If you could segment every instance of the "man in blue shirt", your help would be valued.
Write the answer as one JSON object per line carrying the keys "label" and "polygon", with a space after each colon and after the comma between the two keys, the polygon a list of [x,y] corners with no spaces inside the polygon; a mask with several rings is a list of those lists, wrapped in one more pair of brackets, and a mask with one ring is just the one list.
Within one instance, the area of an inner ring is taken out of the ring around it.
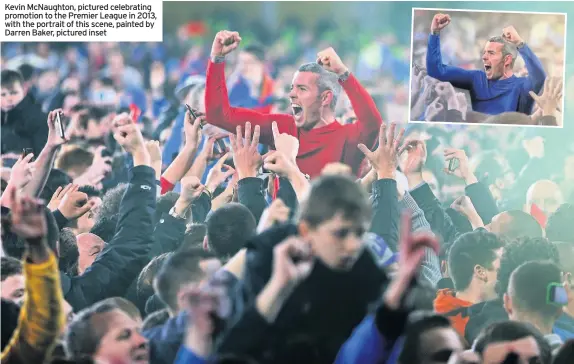
{"label": "man in blue shirt", "polygon": [[[428,75],[441,81],[450,83],[455,87],[468,90],[470,94],[473,111],[494,115],[512,111],[527,114],[531,114],[534,101],[529,92],[539,93],[543,87],[546,75],[540,61],[518,34],[514,26],[508,26],[502,30],[502,35],[491,37],[485,46],[482,54],[483,70],[468,70],[443,64],[440,47],[440,31],[450,23],[451,19],[449,15],[439,13],[434,16],[428,41],[426,64]],[[513,72],[513,67],[518,54],[522,56],[528,71],[528,77],[517,77]]]}

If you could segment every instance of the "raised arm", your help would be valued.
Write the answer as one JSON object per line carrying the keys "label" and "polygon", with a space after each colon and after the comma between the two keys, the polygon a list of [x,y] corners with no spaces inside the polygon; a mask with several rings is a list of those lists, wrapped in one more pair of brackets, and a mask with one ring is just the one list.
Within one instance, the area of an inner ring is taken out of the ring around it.
{"label": "raised arm", "polygon": [[265,114],[249,109],[230,106],[228,92],[225,79],[225,55],[237,48],[241,40],[239,33],[224,30],[217,33],[212,46],[211,57],[207,70],[205,97],[206,116],[208,123],[233,133],[237,125],[241,125],[248,121],[261,127],[261,142],[265,144],[272,145],[272,139],[271,122],[277,121],[281,131],[292,135],[296,135],[296,130],[294,121],[291,115],[283,114]]}
{"label": "raised arm", "polygon": [[27,197],[18,196],[18,191],[12,190],[13,207],[11,213],[11,232],[17,235],[25,241],[26,251],[23,263],[25,274],[25,299],[20,314],[18,325],[9,343],[4,349],[1,356],[1,363],[42,363],[49,356],[65,324],[65,317],[63,309],[63,297],[60,285],[57,258],[48,246],[47,241],[47,225],[45,211],[40,201]]}
{"label": "raised arm", "polygon": [[[512,26],[503,27],[503,38],[516,46],[525,63],[525,65],[528,71],[527,81],[524,85],[524,92],[532,91],[536,93],[541,91],[546,78],[546,74],[542,64],[538,58],[519,35],[516,29]],[[533,101],[530,97],[530,108],[532,105]]]}
{"label": "raised arm", "polygon": [[371,96],[344,64],[333,48],[328,48],[318,53],[318,61],[325,69],[338,75],[339,81],[346,93],[356,114],[358,121],[353,126],[357,128],[358,136],[358,143],[363,143],[371,147],[376,137],[376,132],[383,121],[375,103]]}
{"label": "raised arm", "polygon": [[47,141],[40,153],[34,165],[36,170],[29,184],[24,189],[24,194],[31,196],[39,196],[44,187],[51,170],[58,151],[61,145],[67,141],[63,138],[61,138],[56,129],[55,123],[56,113],[61,113],[61,108],[50,112],[47,119],[48,131]]}
{"label": "raised arm", "polygon": [[76,311],[108,297],[122,296],[148,261],[148,254],[153,243],[153,217],[156,201],[156,193],[155,172],[150,166],[150,156],[144,144],[142,135],[135,125],[130,123],[128,115],[122,114],[118,118],[126,116],[129,124],[118,127],[114,135],[118,141],[134,158],[134,165],[129,186],[121,202],[118,222],[115,235],[93,264],[82,275],[71,279],[69,291],[65,293],[65,297]]}
{"label": "raised arm", "polygon": [[473,79],[479,71],[475,71],[465,70],[461,68],[446,65],[442,62],[442,58],[440,46],[440,31],[450,23],[451,19],[448,14],[439,14],[434,15],[431,26],[431,34],[429,35],[426,62],[427,72],[429,76],[444,82],[450,82],[456,87],[468,90],[472,88]]}
{"label": "raised arm", "polygon": [[187,110],[184,117],[185,146],[180,151],[177,156],[161,176],[161,193],[164,194],[173,189],[173,188],[185,175],[190,169],[192,164],[201,140],[200,126],[203,121],[204,123],[204,116],[198,113],[198,118],[195,120]]}

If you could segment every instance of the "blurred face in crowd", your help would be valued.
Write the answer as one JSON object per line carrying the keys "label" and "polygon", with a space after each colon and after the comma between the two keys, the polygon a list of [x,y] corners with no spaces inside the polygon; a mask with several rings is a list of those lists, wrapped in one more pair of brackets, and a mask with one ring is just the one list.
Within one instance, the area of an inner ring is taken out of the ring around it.
{"label": "blurred face in crowd", "polygon": [[554,213],[563,202],[563,197],[560,189],[558,185],[552,181],[548,180],[542,180],[534,183],[529,189],[527,193],[527,204],[525,212],[529,213],[533,203],[547,215]]}
{"label": "blurred face in crowd", "polygon": [[118,100],[118,95],[114,88],[110,86],[103,85],[100,80],[94,80],[90,86],[90,102],[97,106],[104,106],[115,105]]}
{"label": "blurred face in crowd", "polygon": [[1,107],[3,111],[8,111],[12,109],[18,105],[24,98],[26,96],[23,85],[19,82],[16,82],[11,85],[7,86],[2,86],[0,93],[0,97]]}
{"label": "blurred face in crowd", "polygon": [[119,75],[119,73],[123,72],[124,68],[124,59],[122,54],[118,51],[113,51],[109,56],[108,60],[108,64],[110,69],[111,74],[115,76]]}
{"label": "blurred face in crowd", "polygon": [[79,255],[78,260],[78,270],[81,275],[84,271],[93,264],[98,255],[103,249],[106,243],[100,238],[98,236],[91,233],[82,233],[77,236],[77,243]]}
{"label": "blurred face in crowd", "polygon": [[38,92],[41,94],[47,94],[58,88],[59,79],[58,72],[51,70],[44,72],[39,76],[37,84],[38,88]]}
{"label": "blurred face in crowd", "polygon": [[70,94],[65,97],[62,108],[64,113],[64,114],[69,115],[71,111],[72,108],[80,103],[81,101],[80,97],[76,94]]}
{"label": "blurred face in crowd", "polygon": [[149,363],[149,351],[147,339],[141,335],[142,324],[129,316],[119,309],[102,314],[97,318],[92,319],[105,324],[107,330],[101,339],[97,350],[93,357],[104,362],[115,363],[130,363],[145,364]]}
{"label": "blurred face in crowd", "polygon": [[62,82],[61,89],[64,91],[74,91],[78,93],[81,91],[81,83],[79,78],[77,77],[68,77]]}
{"label": "blurred face in crowd", "polygon": [[99,197],[92,197],[88,200],[94,203],[94,205],[91,210],[77,219],[77,227],[75,230],[76,233],[84,233],[89,232],[92,227],[94,226],[95,222],[95,213],[102,203],[102,199]]}
{"label": "blurred face in crowd", "polygon": [[103,138],[107,132],[107,130],[105,127],[105,123],[99,121],[92,118],[90,118],[86,125],[86,129],[83,130],[83,135],[85,139],[90,140],[95,140]]}
{"label": "blurred face in crowd", "polygon": [[487,42],[483,51],[482,59],[487,78],[487,79],[492,80],[498,80],[504,75],[505,67],[510,65],[511,61],[510,55],[504,58],[502,52],[504,46],[502,43],[492,42]]}
{"label": "blurred face in crowd", "polygon": [[518,356],[518,360],[515,362],[520,364],[537,363],[541,362],[541,351],[535,338],[529,335],[528,337],[516,340],[492,343],[485,348],[482,354],[483,363],[504,363],[508,356],[512,353]]}
{"label": "blurred face in crowd", "polygon": [[71,47],[67,49],[65,53],[65,58],[67,62],[72,63],[72,64],[77,62],[78,58],[78,53],[76,48],[72,47]]}
{"label": "blurred face in crowd", "polygon": [[50,49],[48,44],[46,43],[39,43],[37,47],[37,54],[42,57],[48,57],[50,53]]}
{"label": "blurred face in crowd", "polygon": [[324,104],[329,105],[331,98],[328,98],[328,102],[323,102],[319,90],[317,83],[319,75],[311,72],[296,72],[292,82],[291,89],[289,93],[289,97],[291,101],[291,105],[296,127],[312,126],[311,127],[321,120],[321,108]]}
{"label": "blurred face in crowd", "polygon": [[492,218],[491,223],[485,226],[486,229],[491,232],[497,235],[501,234],[505,231],[505,227],[512,222],[512,218],[510,215],[505,212],[501,212],[494,217]]}
{"label": "blurred face in crowd", "polygon": [[419,356],[421,364],[429,364],[448,363],[450,356],[454,353],[461,352],[465,349],[462,342],[456,331],[452,328],[443,328],[441,327],[428,330],[421,335],[420,339]]}
{"label": "blurred face in crowd", "polygon": [[25,277],[21,274],[16,274],[6,278],[5,280],[0,283],[0,294],[1,298],[11,301],[17,304],[21,304],[23,302],[25,291]]}
{"label": "blurred face in crowd", "polygon": [[305,240],[310,242],[314,255],[318,257],[323,263],[332,269],[336,270],[345,271],[351,270],[357,260],[362,252],[364,245],[362,237],[366,230],[365,223],[346,219],[338,212],[333,218],[322,223],[315,227],[310,227],[304,220],[300,225],[300,231],[301,235]]}
{"label": "blurred face in crowd", "polygon": [[243,51],[239,53],[237,65],[239,71],[241,75],[249,79],[253,77],[261,77],[263,72],[263,66],[260,60],[256,56],[250,53]]}

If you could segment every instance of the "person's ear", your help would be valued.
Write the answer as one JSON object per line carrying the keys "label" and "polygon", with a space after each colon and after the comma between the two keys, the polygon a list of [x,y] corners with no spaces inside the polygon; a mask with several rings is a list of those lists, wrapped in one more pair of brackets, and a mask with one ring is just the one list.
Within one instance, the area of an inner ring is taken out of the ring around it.
{"label": "person's ear", "polygon": [[511,66],[513,58],[512,59],[512,55],[506,55],[504,58],[504,65],[507,66]]}
{"label": "person's ear", "polygon": [[207,235],[206,235],[203,240],[203,249],[206,251],[210,251],[209,245],[208,243],[208,239]]}
{"label": "person's ear", "polygon": [[513,313],[512,302],[511,298],[510,297],[506,292],[503,297],[503,305],[505,309],[509,316]]}
{"label": "person's ear", "polygon": [[330,105],[332,101],[334,96],[332,91],[330,90],[325,90],[321,95],[321,105],[324,106],[328,106]]}
{"label": "person's ear", "polygon": [[304,221],[301,221],[298,226],[299,235],[304,238],[308,236],[310,232],[310,228],[308,223]]}
{"label": "person's ear", "polygon": [[477,265],[475,265],[474,270],[474,274],[482,281],[486,283],[488,280],[487,273],[486,275],[486,270],[483,266]]}
{"label": "person's ear", "polygon": [[441,263],[441,272],[443,276],[444,277],[448,277],[448,262],[446,260],[442,260]]}

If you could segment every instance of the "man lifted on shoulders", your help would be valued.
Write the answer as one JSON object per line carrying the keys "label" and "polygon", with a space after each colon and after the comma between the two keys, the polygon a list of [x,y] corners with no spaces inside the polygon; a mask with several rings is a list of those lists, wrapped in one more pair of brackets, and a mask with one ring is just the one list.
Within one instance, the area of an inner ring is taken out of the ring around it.
{"label": "man lifted on shoulders", "polygon": [[[364,156],[356,145],[364,144],[370,147],[375,142],[382,119],[372,98],[349,71],[332,47],[319,52],[317,62],[302,64],[294,76],[289,94],[293,114],[267,114],[248,109],[230,106],[225,80],[224,67],[225,56],[237,48],[241,40],[238,32],[224,31],[218,32],[212,45],[211,58],[207,71],[205,101],[207,122],[230,132],[235,132],[235,128],[248,122],[261,127],[261,143],[273,146],[272,122],[276,121],[280,133],[286,133],[298,137],[300,145],[297,159],[297,163],[301,171],[313,177],[318,176],[325,165],[332,162],[342,162],[352,167],[356,173]],[[335,120],[335,108],[342,87],[346,91],[359,120],[354,124],[343,125]]]}
{"label": "man lifted on shoulders", "polygon": [[[450,23],[451,19],[450,15],[438,13],[434,16],[431,26],[431,33],[429,37],[426,62],[428,75],[443,82],[449,82],[455,87],[468,90],[471,98],[473,111],[494,115],[509,111],[519,112],[529,115],[531,114],[534,101],[529,92],[539,93],[544,85],[546,74],[540,61],[528,46],[524,42],[514,27],[510,26],[503,28],[501,36],[491,37],[486,44],[482,54],[483,70],[468,70],[443,64],[440,47],[440,31]],[[528,77],[517,77],[513,72],[513,67],[518,54],[522,56],[528,71]]]}

